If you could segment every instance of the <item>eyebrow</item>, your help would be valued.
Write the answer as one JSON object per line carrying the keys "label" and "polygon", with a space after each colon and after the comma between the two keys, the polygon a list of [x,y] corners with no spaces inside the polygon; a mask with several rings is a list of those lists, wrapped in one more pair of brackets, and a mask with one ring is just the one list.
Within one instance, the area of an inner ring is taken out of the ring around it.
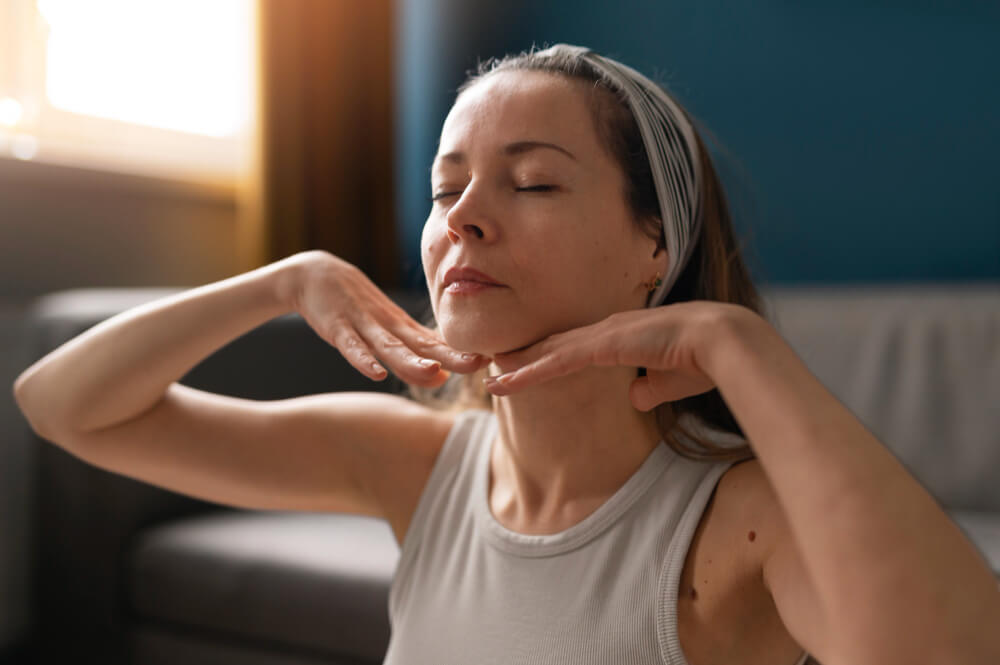
{"label": "eyebrow", "polygon": [[[511,156],[523,154],[538,149],[550,149],[558,151],[576,162],[577,158],[570,152],[564,148],[556,144],[538,141],[519,141],[505,146],[502,151],[503,155]],[[436,156],[435,162],[444,161],[457,164],[465,162],[465,154],[457,151]]]}

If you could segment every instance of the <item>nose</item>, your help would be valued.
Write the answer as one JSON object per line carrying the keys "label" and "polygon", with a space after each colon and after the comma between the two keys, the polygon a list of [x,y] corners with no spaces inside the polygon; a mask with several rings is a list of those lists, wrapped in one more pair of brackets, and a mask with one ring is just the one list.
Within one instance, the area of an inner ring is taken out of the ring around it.
{"label": "nose", "polygon": [[479,190],[474,183],[470,183],[463,191],[458,200],[447,212],[447,235],[450,242],[455,245],[461,240],[470,240],[474,239],[490,242],[496,237],[497,229],[490,212],[491,209],[485,193]]}

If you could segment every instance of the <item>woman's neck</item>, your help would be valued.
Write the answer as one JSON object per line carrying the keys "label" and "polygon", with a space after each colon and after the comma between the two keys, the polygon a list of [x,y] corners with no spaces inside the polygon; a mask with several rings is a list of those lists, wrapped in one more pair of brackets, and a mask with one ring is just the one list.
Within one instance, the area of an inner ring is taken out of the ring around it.
{"label": "woman's neck", "polygon": [[521,533],[555,533],[575,524],[594,511],[627,481],[661,440],[653,412],[641,413],[629,401],[628,388],[636,376],[634,367],[591,367],[505,397],[493,397],[493,409],[498,421],[498,435],[491,454],[489,497],[494,516],[506,527]]}

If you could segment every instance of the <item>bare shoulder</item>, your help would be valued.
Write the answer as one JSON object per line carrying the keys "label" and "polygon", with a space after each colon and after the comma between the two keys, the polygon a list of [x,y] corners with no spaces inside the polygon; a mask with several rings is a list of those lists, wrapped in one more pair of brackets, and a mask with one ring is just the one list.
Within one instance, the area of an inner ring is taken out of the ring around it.
{"label": "bare shoulder", "polygon": [[757,526],[752,537],[747,531],[747,541],[762,544],[768,543],[770,533],[767,525],[771,522],[772,512],[779,507],[771,484],[760,461],[755,458],[733,465],[721,477],[717,487],[717,498],[726,503],[729,510],[733,511],[745,519],[747,524]]}
{"label": "bare shoulder", "polygon": [[381,450],[372,449],[373,458],[368,466],[373,472],[369,477],[370,492],[380,507],[380,514],[390,523],[398,543],[402,543],[414,511],[444,443],[456,420],[457,413],[433,409],[401,397],[395,397],[396,403],[391,416],[372,425],[385,430],[372,439],[382,442]]}
{"label": "bare shoulder", "polygon": [[772,488],[760,463],[756,458],[733,465],[720,478],[699,523],[691,549],[716,552],[722,559],[727,570],[736,574],[750,576],[758,576],[775,535],[773,513],[777,508]]}
{"label": "bare shoulder", "polygon": [[[413,513],[443,445],[456,420],[457,413],[434,409],[402,396],[372,392],[316,396],[316,414],[321,416],[326,436],[334,436],[343,441],[356,441],[354,448],[360,456],[352,465],[355,475],[363,484],[362,495],[369,497],[372,506],[368,513],[385,518],[391,526],[398,542],[402,543]],[[301,411],[297,417],[301,425]]]}
{"label": "bare shoulder", "polygon": [[773,487],[760,461],[755,458],[734,465],[722,475],[717,486],[715,500],[724,519],[725,528],[734,542],[744,544],[739,548],[744,554],[744,562],[758,575],[775,547],[787,537],[788,532],[786,519]]}
{"label": "bare shoulder", "polygon": [[678,630],[683,649],[690,663],[737,662],[794,662],[801,650],[788,633],[777,612],[770,594],[763,581],[763,567],[776,538],[780,538],[782,530],[773,513],[777,506],[771,486],[759,461],[752,459],[733,466],[722,475],[696,529],[685,562],[678,590]]}

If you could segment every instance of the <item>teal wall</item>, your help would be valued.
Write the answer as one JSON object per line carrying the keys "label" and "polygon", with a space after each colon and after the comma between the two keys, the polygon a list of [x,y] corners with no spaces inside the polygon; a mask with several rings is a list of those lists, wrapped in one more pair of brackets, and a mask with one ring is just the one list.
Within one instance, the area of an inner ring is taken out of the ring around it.
{"label": "teal wall", "polygon": [[894,1],[871,2],[659,1],[399,0],[398,159],[397,180],[402,249],[408,284],[420,287],[419,234],[429,208],[429,170],[441,125],[454,97],[454,89],[479,59],[559,41],[585,45],[626,62],[662,82],[718,139],[732,159],[712,151],[735,210],[737,230],[745,240],[754,277],[762,284],[988,280],[1000,278],[1000,3],[968,1],[930,3]]}

